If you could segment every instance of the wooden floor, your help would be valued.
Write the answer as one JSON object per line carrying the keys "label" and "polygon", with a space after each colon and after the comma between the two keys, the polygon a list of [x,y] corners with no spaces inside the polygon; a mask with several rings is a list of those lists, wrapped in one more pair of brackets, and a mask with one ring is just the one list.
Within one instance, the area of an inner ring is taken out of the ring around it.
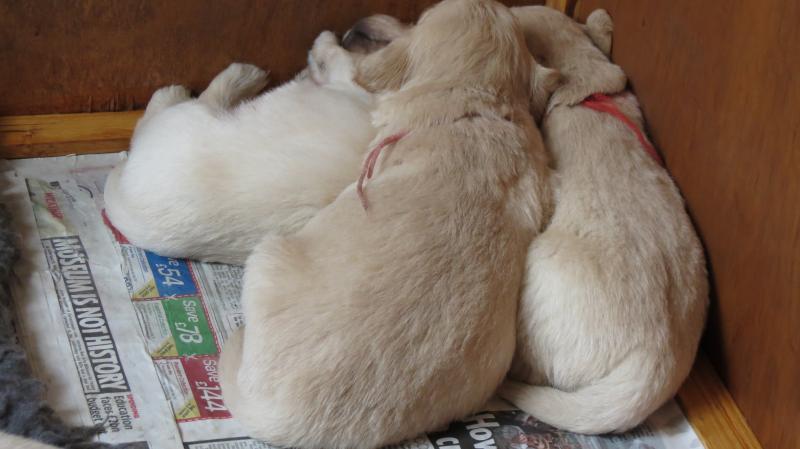
{"label": "wooden floor", "polygon": [[[141,112],[132,112],[48,115],[0,117],[0,158],[23,158],[109,152],[127,150],[129,139]],[[678,402],[707,449],[757,449],[761,448],[736,405],[706,358],[701,354],[693,370],[678,395]]]}

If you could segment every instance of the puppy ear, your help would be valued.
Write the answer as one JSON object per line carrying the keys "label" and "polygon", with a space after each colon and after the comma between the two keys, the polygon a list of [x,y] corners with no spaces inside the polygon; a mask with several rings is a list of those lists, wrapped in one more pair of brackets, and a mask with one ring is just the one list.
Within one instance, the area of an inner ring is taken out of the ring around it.
{"label": "puppy ear", "polygon": [[567,105],[572,106],[578,104],[590,95],[597,93],[603,93],[609,95],[618,93],[626,89],[627,78],[623,70],[618,66],[610,62],[598,52],[597,56],[593,58],[589,55],[565,77],[564,85],[552,95],[548,107],[552,108],[558,105]]}
{"label": "puppy ear", "polygon": [[409,39],[402,37],[393,41],[384,48],[362,58],[358,63],[357,67],[356,82],[370,92],[376,92],[399,89],[405,81],[409,67],[409,60],[408,51]]}
{"label": "puppy ear", "polygon": [[603,9],[597,9],[590,14],[587,18],[584,30],[598,49],[599,49],[608,57],[610,56],[612,43],[613,31],[613,21],[607,11]]}
{"label": "puppy ear", "polygon": [[533,62],[533,72],[531,77],[530,110],[536,122],[540,122],[547,107],[548,101],[551,95],[558,87],[561,83],[562,78],[560,73],[557,69],[548,68]]}

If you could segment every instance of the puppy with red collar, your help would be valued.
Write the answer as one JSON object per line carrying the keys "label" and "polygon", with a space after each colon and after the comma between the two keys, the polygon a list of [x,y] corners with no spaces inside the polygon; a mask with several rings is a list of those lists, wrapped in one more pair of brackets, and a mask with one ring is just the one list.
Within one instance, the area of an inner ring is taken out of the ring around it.
{"label": "puppy with red collar", "polygon": [[634,95],[625,91],[626,77],[620,68],[608,61],[613,23],[604,11],[595,11],[584,26],[547,7],[523,7],[512,9],[520,21],[533,54],[561,72],[563,81],[550,99],[541,129],[554,163],[555,212],[546,230],[535,240],[529,250],[527,273],[519,309],[516,355],[510,378],[498,393],[545,423],[575,432],[592,434],[623,431],[634,427],[674,395],[691,369],[706,316],[708,284],[702,247],[686,211],[680,194],[643,132],[642,115]]}
{"label": "puppy with red collar", "polygon": [[504,378],[514,355],[516,310],[528,245],[543,226],[550,207],[547,162],[542,141],[529,110],[535,89],[548,85],[553,72],[538,71],[514,17],[505,6],[488,0],[447,0],[428,10],[407,34],[359,61],[356,79],[370,91],[381,92],[372,120],[379,132],[362,168],[362,182],[354,182],[294,236],[264,239],[247,261],[242,297],[246,326],[224,347],[219,369],[227,406],[253,436],[284,447],[370,449],[411,438],[479,410]]}

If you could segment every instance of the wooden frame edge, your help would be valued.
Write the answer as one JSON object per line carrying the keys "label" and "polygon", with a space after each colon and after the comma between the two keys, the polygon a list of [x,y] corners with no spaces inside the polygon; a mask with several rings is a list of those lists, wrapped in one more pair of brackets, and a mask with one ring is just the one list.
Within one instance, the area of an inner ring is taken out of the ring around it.
{"label": "wooden frame edge", "polygon": [[10,159],[57,156],[75,154],[103,153],[127,149],[134,128],[143,111],[120,112],[38,115],[14,116],[0,116],[0,158]]}
{"label": "wooden frame edge", "polygon": [[736,404],[705,355],[700,353],[690,374],[678,393],[677,400],[688,420],[704,445],[706,449],[763,449],[751,430]]}
{"label": "wooden frame edge", "polygon": [[575,7],[578,0],[546,0],[545,5],[549,7],[557,10],[570,16],[572,16]]}

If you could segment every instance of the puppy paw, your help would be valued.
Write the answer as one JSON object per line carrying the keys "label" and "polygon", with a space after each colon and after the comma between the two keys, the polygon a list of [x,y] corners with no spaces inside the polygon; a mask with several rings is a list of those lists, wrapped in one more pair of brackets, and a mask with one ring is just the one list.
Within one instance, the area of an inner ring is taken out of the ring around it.
{"label": "puppy paw", "polygon": [[315,40],[312,48],[312,52],[319,51],[323,51],[328,49],[332,47],[338,47],[338,40],[333,32],[327,30],[321,32]]}
{"label": "puppy paw", "polygon": [[180,85],[173,85],[169,86],[163,87],[154,92],[146,108],[145,116],[151,116],[171,106],[181,103],[190,99],[191,95],[190,91],[187,87]]}
{"label": "puppy paw", "polygon": [[190,91],[186,86],[180,85],[171,85],[158,89],[152,96],[150,102],[154,102],[168,104],[176,104],[190,99],[191,95]]}
{"label": "puppy paw", "polygon": [[335,81],[350,82],[354,76],[355,66],[351,55],[343,48],[338,43],[336,36],[331,31],[323,31],[317,38],[308,56],[309,71],[313,80],[319,84],[326,84]]}
{"label": "puppy paw", "polygon": [[536,64],[534,68],[534,73],[531,79],[531,83],[530,110],[537,123],[541,121],[551,95],[558,87],[562,80],[561,74],[557,70]]}

